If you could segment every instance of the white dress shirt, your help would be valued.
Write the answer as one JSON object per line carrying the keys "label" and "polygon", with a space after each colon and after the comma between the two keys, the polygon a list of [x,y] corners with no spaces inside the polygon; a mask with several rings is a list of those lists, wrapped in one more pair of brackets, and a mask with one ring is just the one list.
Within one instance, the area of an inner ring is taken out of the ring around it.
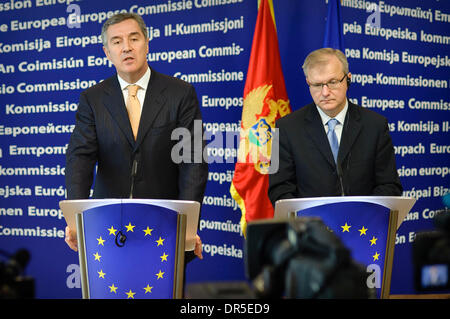
{"label": "white dress shirt", "polygon": [[[337,136],[339,144],[340,145],[341,138],[345,119],[348,108],[348,100],[346,100],[346,103],[342,111],[334,117],[334,118],[338,120],[339,122],[340,123],[335,126],[335,132]],[[328,127],[327,123],[331,118],[326,114],[316,105],[318,111],[322,120],[323,125],[324,127],[325,133],[328,133]]]}
{"label": "white dress shirt", "polygon": [[141,108],[141,112],[144,104],[145,95],[146,95],[147,88],[151,74],[151,71],[149,67],[148,67],[146,72],[137,82],[133,83],[129,83],[120,77],[119,73],[118,76],[118,80],[123,94],[125,105],[128,97],[128,91],[127,86],[133,84],[135,84],[139,86],[139,88],[137,92],[137,97],[140,103]]}

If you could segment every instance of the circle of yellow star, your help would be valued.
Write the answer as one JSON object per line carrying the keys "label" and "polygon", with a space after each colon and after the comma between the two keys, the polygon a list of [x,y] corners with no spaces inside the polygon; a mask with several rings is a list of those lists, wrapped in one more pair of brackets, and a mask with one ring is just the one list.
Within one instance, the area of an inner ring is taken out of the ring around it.
{"label": "circle of yellow star", "polygon": [[126,292],[127,295],[127,299],[131,298],[134,299],[134,295],[137,293],[133,292],[132,292],[131,288],[128,292]]}
{"label": "circle of yellow star", "polygon": [[349,224],[348,226],[346,222],[344,226],[339,226],[344,229],[343,230],[342,232],[349,232],[349,230],[351,226]]}
{"label": "circle of yellow star", "polygon": [[95,258],[95,260],[101,261],[100,260],[100,259],[102,256],[98,254],[98,252],[94,253],[96,254],[93,254]]}
{"label": "circle of yellow star", "polygon": [[365,235],[366,235],[366,231],[369,230],[363,226],[362,227],[362,228],[358,230],[360,232],[360,236]]}
{"label": "circle of yellow star", "polygon": [[159,273],[156,274],[157,278],[158,279],[159,279],[163,278],[163,274],[165,273],[160,270]]}
{"label": "circle of yellow star", "polygon": [[107,230],[109,231],[109,235],[114,235],[115,237],[117,229],[113,229],[115,228],[112,226],[108,229]]}
{"label": "circle of yellow star", "polygon": [[152,229],[150,229],[147,225],[147,228],[143,230],[145,233],[144,237],[145,236],[150,235],[151,237],[152,234],[150,233],[154,230]]}
{"label": "circle of yellow star", "polygon": [[151,291],[153,287],[148,285],[147,283],[147,286],[143,288],[145,291],[145,295],[146,293],[150,293],[153,291]]}
{"label": "circle of yellow star", "polygon": [[117,288],[119,287],[117,287],[113,284],[110,286],[107,287],[110,288],[110,292],[113,293],[111,292],[117,293]]}
{"label": "circle of yellow star", "polygon": [[134,232],[133,227],[134,229],[135,225],[131,225],[131,221],[129,224],[125,226],[127,230],[125,231],[130,232],[128,231]]}
{"label": "circle of yellow star", "polygon": [[373,257],[373,261],[378,260],[380,255],[377,251],[375,254],[376,255],[371,256]]}
{"label": "circle of yellow star", "polygon": [[157,246],[159,246],[163,245],[163,241],[166,239],[162,239],[160,236],[159,239],[155,242],[157,242]]}
{"label": "circle of yellow star", "polygon": [[107,273],[105,273],[101,270],[97,273],[99,274],[99,278],[103,278],[104,279],[106,274]]}
{"label": "circle of yellow star", "polygon": [[98,245],[100,245],[104,246],[105,239],[104,241],[101,236],[98,238],[97,237]]}
{"label": "circle of yellow star", "polygon": [[168,255],[164,252],[162,256],[160,256],[161,260],[161,262],[166,261],[167,261],[167,259]]}

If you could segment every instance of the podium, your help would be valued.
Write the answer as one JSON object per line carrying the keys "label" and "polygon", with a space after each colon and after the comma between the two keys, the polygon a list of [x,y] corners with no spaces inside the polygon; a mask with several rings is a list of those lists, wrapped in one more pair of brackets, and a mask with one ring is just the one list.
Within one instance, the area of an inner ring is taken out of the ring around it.
{"label": "podium", "polygon": [[366,266],[369,273],[373,271],[374,276],[366,282],[377,289],[377,297],[389,298],[396,232],[415,202],[414,198],[384,196],[346,196],[344,197],[326,197],[277,200],[275,207],[274,218],[279,219],[293,218],[304,216],[313,216],[320,217],[323,221],[343,242],[352,252],[352,257],[358,262]]}
{"label": "podium", "polygon": [[183,291],[184,261],[184,252],[193,250],[195,246],[195,239],[199,217],[200,203],[191,201],[136,199],[93,199],[89,200],[61,200],[60,205],[67,223],[71,230],[76,230],[83,298],[117,299],[121,298],[132,299],[162,299],[181,298]]}

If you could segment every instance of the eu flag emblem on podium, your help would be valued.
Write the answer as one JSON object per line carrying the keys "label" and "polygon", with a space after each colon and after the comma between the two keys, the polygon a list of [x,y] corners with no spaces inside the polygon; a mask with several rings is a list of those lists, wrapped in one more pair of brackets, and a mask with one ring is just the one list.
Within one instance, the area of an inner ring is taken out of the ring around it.
{"label": "eu flag emblem on podium", "polygon": [[302,210],[296,213],[299,216],[319,216],[327,226],[331,230],[341,239],[345,246],[351,250],[353,259],[371,269],[375,267],[379,269],[380,282],[375,284],[377,298],[381,297],[381,279],[384,273],[390,210],[383,206],[376,204],[365,202],[339,202],[341,203],[326,204]]}
{"label": "eu flag emblem on podium", "polygon": [[89,298],[114,299],[168,299],[173,298],[175,267],[177,252],[177,212],[158,206],[140,204],[122,203],[89,209],[83,212],[82,220],[84,240],[84,251],[88,286]]}

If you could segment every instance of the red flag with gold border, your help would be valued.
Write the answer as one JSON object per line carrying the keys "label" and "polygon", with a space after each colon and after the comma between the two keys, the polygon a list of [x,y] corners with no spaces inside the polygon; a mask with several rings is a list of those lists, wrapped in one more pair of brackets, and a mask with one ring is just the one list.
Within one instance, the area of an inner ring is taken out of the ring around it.
{"label": "red flag with gold border", "polygon": [[276,120],[292,111],[290,106],[286,90],[279,51],[274,12],[272,0],[259,0],[258,11],[244,93],[244,101],[242,115],[238,159],[230,189],[230,193],[238,204],[242,212],[241,223],[241,229],[245,235],[247,222],[259,219],[272,218],[274,212],[273,207],[268,197],[268,174],[270,163],[272,140]]}

